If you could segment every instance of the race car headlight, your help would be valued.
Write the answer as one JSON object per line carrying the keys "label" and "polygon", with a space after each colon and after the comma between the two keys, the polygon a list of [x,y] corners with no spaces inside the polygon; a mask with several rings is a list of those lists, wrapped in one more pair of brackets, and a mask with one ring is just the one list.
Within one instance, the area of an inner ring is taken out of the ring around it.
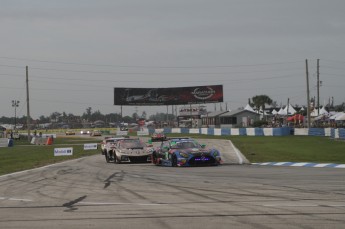
{"label": "race car headlight", "polygon": [[189,157],[188,153],[181,152],[179,153],[180,155],[181,156],[185,158],[188,158]]}

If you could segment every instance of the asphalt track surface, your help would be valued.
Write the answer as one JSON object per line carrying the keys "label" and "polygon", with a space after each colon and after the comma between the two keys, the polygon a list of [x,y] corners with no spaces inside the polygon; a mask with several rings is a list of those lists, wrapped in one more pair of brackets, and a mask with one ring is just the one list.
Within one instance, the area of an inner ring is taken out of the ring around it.
{"label": "asphalt track surface", "polygon": [[120,164],[106,163],[103,155],[96,155],[28,171],[7,175],[0,177],[0,228],[151,228],[213,228],[304,228],[345,228],[345,169],[289,167],[270,167],[245,164],[239,165],[239,160],[229,141],[219,140],[204,140],[209,146],[213,145],[223,150],[225,164],[220,166],[185,168],[160,167],[149,164]]}

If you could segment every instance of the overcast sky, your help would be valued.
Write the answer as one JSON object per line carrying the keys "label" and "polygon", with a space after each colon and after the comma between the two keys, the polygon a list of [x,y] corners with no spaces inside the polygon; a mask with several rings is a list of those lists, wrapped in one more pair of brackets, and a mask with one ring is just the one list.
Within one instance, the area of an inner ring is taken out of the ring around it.
{"label": "overcast sky", "polygon": [[[288,98],[291,104],[306,105],[306,76],[305,59],[309,60],[310,92],[312,97],[316,96],[316,60],[320,58],[320,79],[322,83],[320,90],[320,103],[324,104],[333,96],[335,105],[345,102],[345,0],[160,0],[0,0],[0,116],[14,117],[14,111],[11,100],[21,101],[16,113],[20,117],[26,114],[25,66],[29,66],[30,110],[32,118],[38,118],[42,115],[47,116],[56,111],[82,115],[89,106],[94,111],[99,110],[104,114],[120,112],[120,107],[114,106],[113,87],[177,87],[222,84],[224,91],[223,110],[226,105],[232,110],[245,106],[250,98],[256,95],[266,94],[279,104],[286,105]],[[149,114],[166,111],[165,105],[156,107],[123,107],[124,115],[131,115],[136,108],[140,115],[144,109]],[[210,104],[208,110],[214,110],[214,105]]]}

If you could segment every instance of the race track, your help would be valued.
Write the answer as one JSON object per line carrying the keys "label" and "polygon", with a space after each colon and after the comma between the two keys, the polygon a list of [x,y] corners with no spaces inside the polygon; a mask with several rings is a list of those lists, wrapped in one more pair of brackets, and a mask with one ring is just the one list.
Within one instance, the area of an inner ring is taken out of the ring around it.
{"label": "race track", "polygon": [[228,228],[345,228],[345,170],[324,168],[268,167],[245,164],[239,165],[239,158],[233,150],[229,141],[221,140],[199,140],[202,143],[219,148],[224,154],[225,164],[221,166],[186,168],[161,167],[148,164],[119,164],[106,163],[102,155],[93,156],[0,177],[0,228],[158,228],[210,228],[215,229]]}

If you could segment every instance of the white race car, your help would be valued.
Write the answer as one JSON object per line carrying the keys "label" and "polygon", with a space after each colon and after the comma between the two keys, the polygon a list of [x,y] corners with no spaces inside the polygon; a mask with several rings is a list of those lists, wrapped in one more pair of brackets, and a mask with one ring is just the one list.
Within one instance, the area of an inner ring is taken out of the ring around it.
{"label": "white race car", "polygon": [[147,162],[147,163],[151,162],[151,157],[153,150],[153,148],[147,145],[139,139],[133,139],[127,138],[129,139],[124,139],[117,141],[115,149],[114,162],[114,163],[129,162]]}
{"label": "white race car", "polygon": [[126,136],[118,136],[116,137],[108,137],[104,139],[101,143],[101,149],[102,155],[105,155],[105,158],[107,162],[115,161],[114,160],[115,149],[117,141],[122,140],[130,137]]}

